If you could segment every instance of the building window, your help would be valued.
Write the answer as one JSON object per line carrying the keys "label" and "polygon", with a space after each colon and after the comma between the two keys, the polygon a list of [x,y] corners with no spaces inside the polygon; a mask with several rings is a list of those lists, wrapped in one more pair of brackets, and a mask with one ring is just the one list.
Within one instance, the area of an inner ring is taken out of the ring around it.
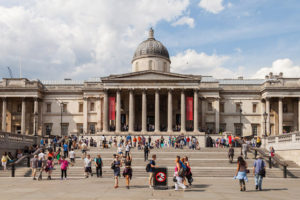
{"label": "building window", "polygon": [[288,113],[288,105],[287,104],[283,104],[283,113]]}
{"label": "building window", "polygon": [[236,103],[236,112],[238,112],[238,114],[241,110],[241,103]]}
{"label": "building window", "polygon": [[19,114],[22,110],[22,104],[18,104],[17,107],[17,111]]}
{"label": "building window", "polygon": [[153,61],[151,60],[149,60],[149,70],[152,70],[153,65],[152,67],[153,64]]}
{"label": "building window", "polygon": [[63,136],[67,136],[68,135],[68,131],[69,123],[62,123],[61,126],[61,135]]}
{"label": "building window", "polygon": [[46,112],[49,112],[47,113],[51,112],[51,103],[47,103],[46,106]]}
{"label": "building window", "polygon": [[166,73],[167,71],[167,64],[168,63],[164,62],[164,69],[163,69]]}
{"label": "building window", "polygon": [[63,105],[63,112],[67,112],[67,104],[65,102]]}
{"label": "building window", "polygon": [[252,124],[252,136],[257,136],[258,125],[256,124]]}
{"label": "building window", "polygon": [[52,131],[52,125],[54,124],[50,123],[46,123],[48,124],[45,124],[45,131],[46,135],[50,136]]}
{"label": "building window", "polygon": [[83,124],[82,123],[78,123],[77,126],[77,131],[79,134],[83,134]]}
{"label": "building window", "polygon": [[220,112],[222,113],[226,112],[223,110],[225,110],[224,106],[225,104],[226,103],[222,102],[220,104]]}
{"label": "building window", "polygon": [[234,124],[235,134],[238,136],[242,136],[242,124]]}
{"label": "building window", "polygon": [[79,103],[79,109],[78,109],[80,113],[83,112],[83,103]]}
{"label": "building window", "polygon": [[135,67],[137,72],[138,70],[139,72],[139,65],[137,61]]}
{"label": "building window", "polygon": [[252,106],[252,112],[255,113],[257,112],[257,104],[255,102]]}
{"label": "building window", "polygon": [[90,134],[95,134],[95,124],[90,124],[89,129],[90,130]]}
{"label": "building window", "polygon": [[94,111],[95,109],[95,104],[96,103],[92,102],[90,104],[90,111]]}
{"label": "building window", "polygon": [[221,123],[220,126],[220,132],[225,132],[226,130],[226,124],[225,123]]}
{"label": "building window", "polygon": [[208,102],[208,111],[213,111],[212,102]]}

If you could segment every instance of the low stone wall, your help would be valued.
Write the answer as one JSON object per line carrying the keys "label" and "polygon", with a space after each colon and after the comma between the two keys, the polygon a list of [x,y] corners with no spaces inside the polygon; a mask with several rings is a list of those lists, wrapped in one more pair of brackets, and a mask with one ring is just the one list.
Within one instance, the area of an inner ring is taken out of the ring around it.
{"label": "low stone wall", "polygon": [[291,160],[295,162],[296,164],[300,165],[300,149],[298,150],[279,150],[274,153],[276,153],[286,160]]}

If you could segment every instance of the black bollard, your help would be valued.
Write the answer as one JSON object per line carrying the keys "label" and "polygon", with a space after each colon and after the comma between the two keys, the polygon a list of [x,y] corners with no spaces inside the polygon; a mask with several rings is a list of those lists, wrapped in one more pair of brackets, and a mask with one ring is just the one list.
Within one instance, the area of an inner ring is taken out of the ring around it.
{"label": "black bollard", "polygon": [[12,169],[11,176],[14,177],[15,177],[15,164],[13,162],[12,167],[12,168],[11,171]]}
{"label": "black bollard", "polygon": [[272,168],[272,160],[271,159],[273,158],[269,157],[269,168]]}
{"label": "black bollard", "polygon": [[28,155],[27,160],[27,167],[30,167],[30,157]]}
{"label": "black bollard", "polygon": [[284,179],[285,178],[287,178],[287,166],[283,166]]}

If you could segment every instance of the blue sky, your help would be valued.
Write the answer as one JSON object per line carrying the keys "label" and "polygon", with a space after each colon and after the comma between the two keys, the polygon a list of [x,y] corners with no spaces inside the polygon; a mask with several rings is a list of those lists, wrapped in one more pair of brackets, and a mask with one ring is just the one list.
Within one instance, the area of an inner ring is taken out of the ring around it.
{"label": "blue sky", "polygon": [[100,1],[90,0],[44,0],[40,1],[32,0],[23,1],[17,0],[0,0],[0,77],[8,77],[6,66],[11,66],[15,77],[19,76],[19,68],[21,64],[23,76],[31,79],[54,80],[66,78],[81,79],[104,76],[114,73],[123,73],[130,72],[131,66],[131,60],[135,49],[140,42],[147,38],[147,30],[152,26],[155,31],[155,38],[159,40],[168,48],[172,60],[171,68],[173,72],[206,75],[211,75],[217,78],[235,78],[242,76],[249,78],[263,78],[267,73],[272,72],[276,74],[283,72],[285,77],[300,77],[300,25],[300,1],[292,0],[160,0],[121,0],[104,0]]}

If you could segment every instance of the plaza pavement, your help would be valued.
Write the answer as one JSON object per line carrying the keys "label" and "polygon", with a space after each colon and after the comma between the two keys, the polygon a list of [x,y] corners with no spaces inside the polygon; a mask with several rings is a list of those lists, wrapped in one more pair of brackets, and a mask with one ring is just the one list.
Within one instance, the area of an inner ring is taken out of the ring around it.
{"label": "plaza pavement", "polygon": [[48,200],[52,199],[59,200],[95,200],[100,199],[113,200],[118,199],[127,200],[160,199],[203,199],[224,200],[228,199],[232,200],[236,199],[243,200],[249,199],[254,200],[266,199],[275,200],[294,200],[299,199],[300,193],[300,179],[266,178],[263,185],[264,190],[260,192],[255,191],[254,186],[254,179],[251,178],[247,184],[247,192],[240,192],[238,181],[231,178],[195,178],[194,183],[192,188],[185,191],[175,191],[170,187],[174,185],[171,178],[169,180],[169,190],[157,190],[149,189],[147,185],[148,181],[146,177],[133,178],[130,189],[125,189],[125,182],[124,178],[120,178],[120,188],[116,189],[113,188],[114,181],[113,178],[97,178],[95,177],[87,179],[77,179],[42,181],[34,181],[30,178],[0,178],[0,200]]}

